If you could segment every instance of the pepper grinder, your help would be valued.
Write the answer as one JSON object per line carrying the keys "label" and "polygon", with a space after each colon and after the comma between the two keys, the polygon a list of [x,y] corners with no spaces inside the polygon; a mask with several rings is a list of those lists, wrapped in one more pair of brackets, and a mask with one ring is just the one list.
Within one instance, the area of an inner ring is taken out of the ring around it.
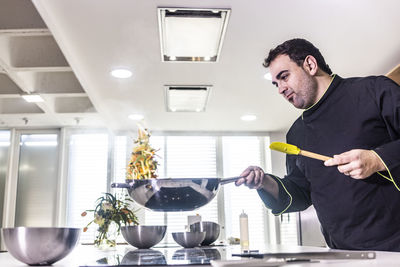
{"label": "pepper grinder", "polygon": [[240,241],[241,249],[242,251],[247,250],[249,250],[249,239],[248,220],[248,215],[242,209],[242,212],[239,217],[240,223]]}

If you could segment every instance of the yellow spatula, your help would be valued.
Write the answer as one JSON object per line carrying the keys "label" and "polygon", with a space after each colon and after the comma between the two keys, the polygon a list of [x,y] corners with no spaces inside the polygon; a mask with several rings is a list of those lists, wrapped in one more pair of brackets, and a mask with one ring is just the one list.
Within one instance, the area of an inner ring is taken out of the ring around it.
{"label": "yellow spatula", "polygon": [[326,156],[311,152],[303,150],[302,150],[296,146],[290,144],[279,142],[272,142],[270,145],[270,149],[289,154],[298,155],[300,155],[320,160],[325,161],[329,159],[331,159],[331,157]]}

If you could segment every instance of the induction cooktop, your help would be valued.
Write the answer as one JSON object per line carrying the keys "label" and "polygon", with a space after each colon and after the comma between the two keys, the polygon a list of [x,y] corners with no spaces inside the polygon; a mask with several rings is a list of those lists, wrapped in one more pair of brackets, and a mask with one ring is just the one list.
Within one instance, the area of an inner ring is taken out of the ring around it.
{"label": "induction cooktop", "polygon": [[88,262],[84,264],[79,267],[97,267],[120,266],[157,266],[180,265],[210,265],[210,260],[226,260],[231,258],[232,252],[228,247],[207,247],[185,248],[180,247],[164,248],[140,249],[136,249],[132,247],[132,249],[128,249],[122,253],[119,251],[111,252],[103,257]]}

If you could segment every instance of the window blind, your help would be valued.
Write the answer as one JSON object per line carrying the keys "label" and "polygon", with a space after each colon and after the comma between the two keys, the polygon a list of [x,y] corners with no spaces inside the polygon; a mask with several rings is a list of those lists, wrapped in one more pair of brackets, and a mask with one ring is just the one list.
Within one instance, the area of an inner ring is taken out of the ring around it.
{"label": "window blind", "polygon": [[[153,136],[150,141],[155,149],[159,148],[159,155],[162,157],[158,160],[160,164],[158,173],[160,178],[209,178],[216,177],[217,170],[216,161],[216,138],[208,136],[167,136],[166,138]],[[167,232],[164,243],[174,243],[171,233],[185,231],[187,223],[187,216],[199,214],[203,221],[211,221],[218,222],[218,212],[216,197],[213,201],[198,210],[185,212],[172,212],[164,213],[145,210],[145,224],[168,224]]]}
{"label": "window blind", "polygon": [[298,213],[296,212],[292,212],[294,213],[290,213],[282,214],[280,217],[280,230],[281,244],[290,245],[298,245],[297,221],[296,217]]}
{"label": "window blind", "polygon": [[[244,186],[237,187],[233,184],[229,184],[224,186],[225,199],[226,237],[240,237],[239,218],[240,213],[243,211],[248,215],[249,225],[249,242],[251,247],[266,243],[266,212],[263,204],[255,190],[251,190]],[[222,141],[223,149],[223,161],[224,177],[240,175],[247,167],[252,165],[264,167],[262,160],[260,141],[259,137],[253,136],[234,136],[230,137],[223,137]]]}
{"label": "window blind", "polygon": [[[68,183],[67,204],[67,226],[78,227],[83,228],[89,221],[93,219],[93,215],[89,214],[85,217],[81,217],[81,213],[85,210],[94,208],[96,199],[99,198],[102,192],[106,192],[107,186],[108,134],[74,134],[70,135],[69,150]],[[81,234],[80,243],[92,243],[94,239],[97,225],[92,224],[88,231]]]}
{"label": "window blind", "polygon": [[[266,172],[270,171],[266,166],[270,167],[265,157],[263,144],[269,145],[268,137],[242,136],[154,136],[150,138],[151,145],[158,150],[158,172],[159,178],[198,178],[217,177],[217,173],[223,174],[223,177],[238,176],[247,166],[254,165],[263,167]],[[184,231],[187,224],[187,216],[199,214],[203,221],[212,221],[217,222],[226,227],[225,232],[226,237],[239,237],[239,215],[243,210],[249,215],[250,244],[264,244],[268,242],[268,219],[270,215],[255,190],[249,190],[246,186],[237,187],[233,184],[228,184],[223,186],[224,203],[218,203],[217,196],[208,204],[198,210],[187,212],[156,212],[134,205],[134,209],[139,217],[139,223],[147,225],[168,225],[168,231],[161,244],[175,244],[171,235],[174,231]],[[70,136],[69,153],[69,164],[68,177],[69,181],[68,196],[68,213],[67,218],[69,226],[84,227],[89,220],[80,216],[81,212],[87,209],[93,208],[95,200],[99,197],[100,193],[107,190],[108,134],[74,134]],[[116,182],[124,182],[126,168],[134,143],[126,136],[115,136],[113,145],[112,176]],[[297,244],[296,217],[292,219],[282,218],[281,233],[281,241],[285,244]],[[87,233],[82,234],[81,242],[93,242],[96,226],[95,224]],[[226,217],[219,218],[225,221],[218,221],[218,212],[223,212]],[[222,164],[218,165],[218,158],[222,158]],[[222,146],[217,151],[217,143]],[[223,154],[217,156],[218,151]]]}
{"label": "window blind", "polygon": [[114,137],[113,162],[113,173],[112,180],[119,183],[125,183],[126,169],[130,155],[127,150],[128,150],[128,141],[126,136],[116,136]]}

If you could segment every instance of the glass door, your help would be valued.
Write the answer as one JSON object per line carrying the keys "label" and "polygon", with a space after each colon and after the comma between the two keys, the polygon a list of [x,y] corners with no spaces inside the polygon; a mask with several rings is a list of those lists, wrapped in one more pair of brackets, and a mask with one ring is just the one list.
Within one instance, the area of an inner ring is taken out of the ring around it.
{"label": "glass door", "polygon": [[6,130],[0,130],[0,228],[2,227],[3,215],[4,196],[5,192],[5,184],[7,172],[8,155],[9,151],[10,141],[10,131]]}
{"label": "glass door", "polygon": [[[5,199],[5,187],[7,171],[10,142],[10,131],[6,130],[0,130],[0,228],[4,227],[3,226],[3,207]],[[1,250],[5,249],[1,243],[0,244],[0,250]],[[0,235],[1,237],[1,233],[0,231]]]}
{"label": "glass door", "polygon": [[19,153],[18,161],[16,201],[15,210],[15,226],[54,226],[56,218],[56,211],[58,179],[58,136],[59,136],[58,132],[31,133],[27,132],[19,133]]}

